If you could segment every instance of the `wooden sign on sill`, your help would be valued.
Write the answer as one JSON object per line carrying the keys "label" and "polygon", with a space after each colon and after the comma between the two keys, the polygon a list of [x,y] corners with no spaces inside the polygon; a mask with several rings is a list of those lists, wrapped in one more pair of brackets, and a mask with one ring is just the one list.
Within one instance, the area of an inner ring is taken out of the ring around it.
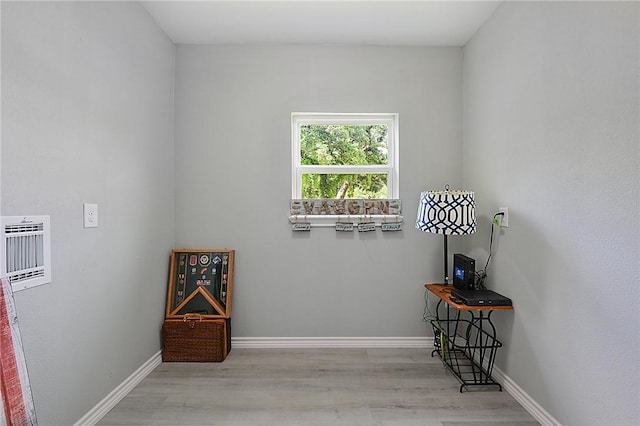
{"label": "wooden sign on sill", "polygon": [[333,215],[341,216],[352,215],[388,215],[401,216],[401,199],[292,199],[290,205],[290,216]]}

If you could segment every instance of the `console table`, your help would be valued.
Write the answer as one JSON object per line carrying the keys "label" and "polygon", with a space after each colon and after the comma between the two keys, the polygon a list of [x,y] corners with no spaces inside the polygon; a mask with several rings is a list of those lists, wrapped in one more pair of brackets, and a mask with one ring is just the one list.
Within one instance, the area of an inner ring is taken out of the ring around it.
{"label": "console table", "polygon": [[[503,345],[496,339],[496,331],[491,319],[492,312],[496,310],[512,310],[513,306],[469,306],[457,303],[451,300],[451,292],[454,286],[438,284],[426,284],[425,288],[439,298],[436,308],[435,318],[430,320],[434,333],[434,349],[431,356],[437,353],[449,369],[458,379],[461,383],[460,392],[466,387],[473,386],[497,386],[501,392],[503,387],[491,377],[497,349]],[[461,312],[467,312],[470,318],[461,318]]]}

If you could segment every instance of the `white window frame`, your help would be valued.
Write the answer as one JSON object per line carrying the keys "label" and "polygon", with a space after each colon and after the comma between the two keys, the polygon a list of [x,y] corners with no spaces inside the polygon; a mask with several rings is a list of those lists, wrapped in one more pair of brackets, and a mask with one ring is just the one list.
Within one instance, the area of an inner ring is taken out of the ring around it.
{"label": "white window frame", "polygon": [[[393,113],[292,113],[292,199],[302,199],[302,175],[306,173],[324,174],[335,173],[356,174],[379,173],[387,173],[387,199],[399,199],[399,167],[398,154],[399,146],[398,113]],[[388,151],[387,155],[388,165],[301,165],[300,148],[300,130],[301,126],[310,124],[321,125],[358,125],[379,124],[388,125]]]}
{"label": "white window frame", "polygon": [[[307,173],[332,173],[341,172],[346,174],[367,173],[387,173],[387,200],[400,199],[399,186],[399,115],[395,113],[321,113],[293,112],[292,117],[292,199],[302,199],[302,174]],[[388,126],[388,149],[387,156],[389,162],[385,165],[301,165],[300,146],[300,127],[307,124],[328,125],[334,124],[341,125],[354,125],[383,124]],[[346,216],[326,215],[303,216],[303,221],[313,226],[328,227],[334,227],[337,221],[344,221]],[[357,222],[362,219],[373,220],[376,226],[380,226],[386,222],[403,222],[403,216],[393,215],[351,215],[348,220]],[[302,219],[298,216],[289,216],[289,222],[296,223]]]}

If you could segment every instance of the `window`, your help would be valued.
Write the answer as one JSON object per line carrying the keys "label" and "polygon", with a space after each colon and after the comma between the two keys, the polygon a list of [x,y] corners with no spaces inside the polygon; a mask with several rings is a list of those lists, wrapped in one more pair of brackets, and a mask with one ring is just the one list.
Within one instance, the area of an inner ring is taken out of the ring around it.
{"label": "window", "polygon": [[292,192],[292,199],[398,199],[398,114],[328,114],[294,113],[292,117],[292,159],[293,163]]}
{"label": "window", "polygon": [[[292,199],[289,219],[296,230],[308,230],[310,226],[335,226],[356,220],[360,225],[374,224],[388,231],[392,223],[398,225],[402,222],[401,203],[399,199],[398,136],[398,115],[393,113],[379,114],[342,114],[292,113]],[[299,229],[294,225],[303,225]]]}

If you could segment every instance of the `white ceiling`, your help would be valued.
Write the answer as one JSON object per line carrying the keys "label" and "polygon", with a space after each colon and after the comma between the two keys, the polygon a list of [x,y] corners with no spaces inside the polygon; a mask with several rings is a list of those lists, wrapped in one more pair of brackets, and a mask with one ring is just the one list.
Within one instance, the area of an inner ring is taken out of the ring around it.
{"label": "white ceiling", "polygon": [[401,0],[383,1],[292,0],[282,1],[210,0],[206,1],[142,1],[143,5],[169,37],[177,44],[332,44],[434,46],[463,46],[498,7],[501,1],[435,1],[421,0],[405,1]]}

